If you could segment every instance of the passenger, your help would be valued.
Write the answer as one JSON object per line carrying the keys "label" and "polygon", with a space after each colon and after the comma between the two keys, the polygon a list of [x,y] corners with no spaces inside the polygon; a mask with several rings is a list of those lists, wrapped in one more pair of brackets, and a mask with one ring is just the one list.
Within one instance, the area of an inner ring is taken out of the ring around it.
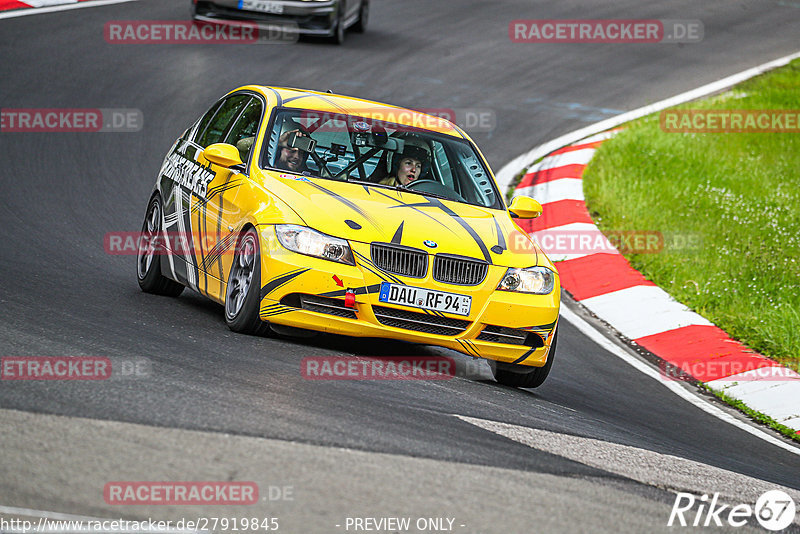
{"label": "passenger", "polygon": [[308,137],[307,133],[303,132],[299,129],[294,129],[283,133],[279,138],[278,147],[279,154],[276,163],[276,168],[293,172],[300,173],[306,170],[306,163],[309,153],[298,148],[292,148],[288,146],[289,138],[292,133],[297,133],[298,137]]}

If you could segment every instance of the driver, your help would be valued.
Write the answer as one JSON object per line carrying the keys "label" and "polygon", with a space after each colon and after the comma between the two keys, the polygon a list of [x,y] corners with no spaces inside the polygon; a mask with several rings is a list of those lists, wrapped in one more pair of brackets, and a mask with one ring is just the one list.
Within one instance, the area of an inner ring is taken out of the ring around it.
{"label": "driver", "polygon": [[306,163],[309,153],[298,148],[292,148],[288,146],[289,138],[292,133],[297,133],[298,137],[308,137],[308,134],[299,129],[294,129],[283,133],[279,138],[278,147],[279,152],[277,161],[275,166],[280,169],[298,173],[300,173],[306,170]]}
{"label": "driver", "polygon": [[421,177],[429,166],[430,160],[430,149],[424,141],[415,137],[410,136],[405,138],[404,147],[402,153],[395,153],[391,154],[391,168],[390,175],[378,182],[384,185],[401,186],[406,186]]}

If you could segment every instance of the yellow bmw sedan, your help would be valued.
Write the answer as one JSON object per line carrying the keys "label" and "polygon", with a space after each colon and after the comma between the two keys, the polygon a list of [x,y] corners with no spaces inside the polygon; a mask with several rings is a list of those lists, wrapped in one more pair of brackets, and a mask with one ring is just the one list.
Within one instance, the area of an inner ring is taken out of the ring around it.
{"label": "yellow bmw sedan", "polygon": [[340,95],[288,88],[245,86],[222,97],[177,139],[165,157],[147,207],[137,257],[137,278],[145,292],[177,296],[186,286],[223,305],[228,326],[236,332],[258,334],[286,326],[353,336],[379,337],[447,347],[474,357],[489,359],[497,382],[516,387],[537,387],[545,381],[555,354],[561,287],[555,266],[514,220],[538,217],[543,208],[532,198],[518,197],[508,207],[481,152],[463,130],[445,119],[403,108]]}

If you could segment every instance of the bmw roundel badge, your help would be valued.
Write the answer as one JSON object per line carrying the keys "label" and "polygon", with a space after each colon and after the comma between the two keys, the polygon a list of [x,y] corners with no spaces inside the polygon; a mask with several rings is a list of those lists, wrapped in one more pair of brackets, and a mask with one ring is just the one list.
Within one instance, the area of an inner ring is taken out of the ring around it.
{"label": "bmw roundel badge", "polygon": [[424,245],[430,248],[437,248],[438,244],[434,241],[430,240],[426,240],[422,243],[424,243]]}

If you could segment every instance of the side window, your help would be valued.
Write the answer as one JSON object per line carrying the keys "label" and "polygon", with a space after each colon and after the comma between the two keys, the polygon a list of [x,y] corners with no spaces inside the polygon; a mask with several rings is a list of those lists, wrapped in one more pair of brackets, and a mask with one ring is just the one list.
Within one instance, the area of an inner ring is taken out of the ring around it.
{"label": "side window", "polygon": [[205,130],[211,120],[214,116],[221,103],[222,102],[218,102],[213,105],[197,123],[196,128],[191,128],[194,130],[194,134],[192,140],[197,139],[201,133]]}
{"label": "side window", "polygon": [[460,186],[460,193],[468,202],[486,206],[495,206],[497,202],[497,197],[484,168],[479,161],[476,153],[465,144],[460,144],[453,147],[455,155],[455,171],[456,179]]}
{"label": "side window", "polygon": [[255,139],[262,113],[263,106],[259,99],[253,98],[248,104],[235,123],[226,137],[224,142],[236,146],[240,153],[243,162],[247,162],[249,158]]}
{"label": "side window", "polygon": [[252,98],[248,95],[234,95],[224,100],[217,110],[213,118],[208,124],[204,131],[199,135],[196,142],[204,148],[216,143],[222,142],[232,122],[239,114],[247,103]]}
{"label": "side window", "polygon": [[433,153],[434,163],[434,167],[437,168],[445,185],[456,191],[456,188],[449,161],[443,144],[437,141],[433,141],[434,148]]}
{"label": "side window", "polygon": [[[295,112],[281,111],[277,116],[271,132],[269,134],[269,150],[262,150],[262,168],[278,168],[285,169],[285,165],[280,165],[279,160],[281,152],[279,145],[281,135],[294,130],[299,129],[303,131],[309,131],[309,124],[299,122],[300,114]],[[305,162],[302,167],[306,169]]]}

